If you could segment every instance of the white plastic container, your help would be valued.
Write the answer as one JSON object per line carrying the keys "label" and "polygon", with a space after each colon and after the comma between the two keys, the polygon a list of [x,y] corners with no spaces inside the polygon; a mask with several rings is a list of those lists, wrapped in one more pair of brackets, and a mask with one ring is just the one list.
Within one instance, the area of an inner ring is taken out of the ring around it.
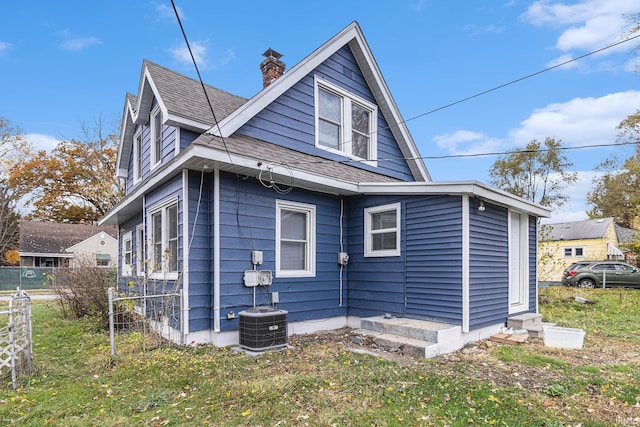
{"label": "white plastic container", "polygon": [[568,328],[552,326],[544,326],[544,345],[548,347],[552,347],[568,349],[582,349],[585,334],[584,330],[576,328]]}

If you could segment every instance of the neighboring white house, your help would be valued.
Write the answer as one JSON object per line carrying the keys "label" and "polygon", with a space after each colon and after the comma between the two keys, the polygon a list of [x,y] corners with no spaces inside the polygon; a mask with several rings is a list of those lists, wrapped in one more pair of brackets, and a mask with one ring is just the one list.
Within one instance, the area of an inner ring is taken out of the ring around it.
{"label": "neighboring white house", "polygon": [[75,254],[70,260],[70,267],[76,267],[81,256],[90,259],[95,259],[98,267],[117,267],[118,245],[118,240],[107,233],[102,231],[70,247],[66,248],[66,252]]}

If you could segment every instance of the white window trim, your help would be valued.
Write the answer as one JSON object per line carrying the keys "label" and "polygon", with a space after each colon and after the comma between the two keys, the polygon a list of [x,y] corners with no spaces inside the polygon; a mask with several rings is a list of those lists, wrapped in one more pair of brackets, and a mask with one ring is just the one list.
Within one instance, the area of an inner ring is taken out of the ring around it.
{"label": "white window trim", "polygon": [[[148,210],[147,218],[147,222],[149,229],[147,235],[147,240],[149,243],[147,247],[147,256],[151,264],[156,261],[155,253],[152,216],[158,212],[162,212],[162,228],[163,232],[161,245],[163,254],[165,253],[168,247],[168,237],[166,231],[166,223],[167,217],[166,210],[173,205],[179,205],[177,197],[155,205]],[[162,260],[162,266],[161,271],[156,271],[156,265],[148,265],[149,273],[149,277],[155,279],[174,280],[178,280],[179,268],[180,263],[177,259],[178,271],[167,271],[167,266],[164,254]],[[177,218],[179,226],[179,210],[178,212]],[[178,237],[178,243],[180,240],[179,235]],[[180,231],[178,226],[178,232]]]}
{"label": "white window trim", "polygon": [[145,255],[147,251],[145,250],[146,242],[143,223],[136,226],[136,246],[135,250],[136,254],[136,275],[139,277],[144,277],[146,273],[145,272],[145,267],[147,263],[145,259]]}
{"label": "white window trim", "polygon": [[121,251],[122,255],[121,260],[121,267],[122,265],[121,272],[123,277],[128,277],[132,275],[132,264],[127,264],[126,259],[127,249],[126,251],[127,242],[129,242],[129,249],[131,262],[133,262],[133,250],[132,231],[127,231],[129,232],[124,233],[122,239],[122,246]]}
{"label": "white window trim", "polygon": [[[315,277],[316,273],[316,206],[314,205],[281,200],[276,200],[276,224],[275,228],[276,246],[276,277]],[[287,210],[299,212],[307,214],[307,233],[306,268],[303,270],[282,270],[280,261],[281,253],[280,245],[281,229],[281,210]]]}
{"label": "white window trim", "polygon": [[[142,130],[140,129],[134,134],[133,143],[133,182],[135,183],[139,182],[142,178]],[[137,142],[140,138],[140,150],[138,150],[138,146]]]}
{"label": "white window trim", "polygon": [[[377,167],[377,124],[378,110],[377,106],[353,94],[346,91],[338,86],[327,81],[318,76],[314,76],[314,83],[315,125],[315,146],[320,149],[350,158],[371,166]],[[344,101],[341,104],[343,122],[341,128],[340,143],[344,145],[344,151],[323,146],[319,142],[319,92],[321,88],[337,95]],[[352,154],[351,149],[352,132],[351,107],[352,101],[370,111],[369,158],[363,159]]]}
{"label": "white window trim", "polygon": [[[153,109],[150,118],[150,155],[150,168],[152,169],[156,167],[162,163],[162,127],[163,129],[162,111],[159,105]],[[160,148],[159,159],[156,163],[155,159],[156,157],[156,152],[155,143],[158,130],[160,133]],[[156,129],[155,122],[155,117],[160,114],[160,130]]]}
{"label": "white window trim", "polygon": [[[585,247],[583,246],[566,246],[562,248],[563,258],[585,258]],[[582,255],[576,255],[576,250],[578,249],[582,249]],[[566,249],[570,249],[571,251],[571,255],[565,255],[565,251]]]}
{"label": "white window trim", "polygon": [[[385,205],[367,208],[364,209],[364,243],[365,247],[364,254],[365,257],[380,257],[401,256],[401,249],[400,245],[401,241],[401,203],[394,203]],[[377,213],[396,210],[396,225],[395,229],[390,229],[378,230],[375,232],[387,232],[396,231],[396,248],[392,250],[376,250],[374,251],[372,247],[373,243],[372,235],[374,232],[371,228],[371,215]]]}

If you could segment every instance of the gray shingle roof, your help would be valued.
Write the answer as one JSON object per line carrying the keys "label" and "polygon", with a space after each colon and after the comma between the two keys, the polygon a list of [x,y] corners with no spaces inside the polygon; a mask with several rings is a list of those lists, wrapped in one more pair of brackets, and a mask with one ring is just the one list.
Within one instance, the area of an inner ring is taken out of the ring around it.
{"label": "gray shingle roof", "polygon": [[551,224],[545,224],[541,227],[539,240],[544,241],[575,240],[588,239],[596,239],[604,237],[608,228],[613,221],[613,218],[606,218],[602,219],[592,219],[583,221],[567,222]]}
{"label": "gray shingle roof", "polygon": [[45,253],[58,254],[65,253],[65,249],[86,239],[100,232],[104,232],[117,239],[117,228],[114,226],[101,226],[82,224],[64,224],[48,222],[41,222],[21,220],[19,226],[20,230],[19,243],[19,252],[32,253]]}
{"label": "gray shingle roof", "polygon": [[400,180],[358,168],[350,165],[303,153],[247,136],[237,134],[224,139],[224,144],[221,138],[208,134],[203,134],[192,143],[218,149],[222,151],[227,150],[231,153],[254,158],[264,163],[286,164],[295,169],[319,175],[329,176],[333,178],[350,182],[399,182]]}
{"label": "gray shingle roof", "polygon": [[619,243],[621,244],[632,243],[640,239],[640,231],[623,227],[618,225],[619,224],[614,224]]}
{"label": "gray shingle roof", "polygon": [[[144,65],[148,70],[162,100],[170,114],[204,123],[214,124],[214,119],[199,81],[190,78],[144,59]],[[206,92],[213,106],[218,122],[245,103],[247,99],[221,90],[205,84]]]}

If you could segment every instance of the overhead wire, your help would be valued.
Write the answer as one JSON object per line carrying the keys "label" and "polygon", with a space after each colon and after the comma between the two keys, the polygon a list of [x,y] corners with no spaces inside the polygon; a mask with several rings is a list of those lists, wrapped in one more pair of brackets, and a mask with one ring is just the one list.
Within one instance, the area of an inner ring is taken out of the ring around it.
{"label": "overhead wire", "polygon": [[236,175],[239,176],[232,158],[232,156],[227,146],[225,139],[220,131],[220,126],[204,83],[192,50],[189,41],[182,23],[176,6],[174,0],[170,0],[176,17],[188,50],[204,94],[215,124],[219,132],[221,141],[225,151],[229,157],[229,161]]}

